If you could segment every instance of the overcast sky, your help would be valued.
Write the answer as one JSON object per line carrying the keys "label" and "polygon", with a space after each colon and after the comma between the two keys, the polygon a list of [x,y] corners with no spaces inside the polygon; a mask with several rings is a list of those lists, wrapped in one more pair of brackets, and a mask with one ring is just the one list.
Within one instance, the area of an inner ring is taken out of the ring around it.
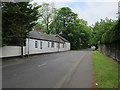
{"label": "overcast sky", "polygon": [[55,8],[59,8],[58,9],[62,7],[67,7],[71,8],[74,13],[77,13],[79,18],[82,19],[86,20],[90,26],[101,19],[105,19],[107,16],[110,20],[110,18],[114,20],[118,19],[117,18],[117,17],[116,13],[118,12],[118,1],[120,0],[103,0],[105,1],[99,0],[34,0],[31,2],[35,2],[39,4],[40,6],[43,2],[48,3],[54,2],[55,4]]}

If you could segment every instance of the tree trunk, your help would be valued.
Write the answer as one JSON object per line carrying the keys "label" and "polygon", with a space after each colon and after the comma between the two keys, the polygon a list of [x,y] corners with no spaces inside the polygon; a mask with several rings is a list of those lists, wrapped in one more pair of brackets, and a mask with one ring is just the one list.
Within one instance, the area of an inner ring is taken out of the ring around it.
{"label": "tree trunk", "polygon": [[48,28],[48,22],[47,25],[47,31],[49,35],[50,33],[50,32]]}
{"label": "tree trunk", "polygon": [[48,23],[49,25],[49,21],[47,17],[47,25],[46,23],[47,27],[47,31],[49,35],[50,34],[49,27]]}

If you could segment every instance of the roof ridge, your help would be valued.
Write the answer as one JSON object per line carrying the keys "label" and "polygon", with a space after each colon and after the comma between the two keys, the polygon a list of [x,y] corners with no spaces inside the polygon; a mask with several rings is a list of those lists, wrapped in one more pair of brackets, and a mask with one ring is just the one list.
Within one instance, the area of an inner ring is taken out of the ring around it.
{"label": "roof ridge", "polygon": [[[42,32],[34,31],[35,30],[29,32],[31,38],[42,39],[47,40],[61,42],[63,43],[66,42],[64,41],[69,42],[61,36],[59,36],[56,34],[50,35],[52,34],[47,34]],[[57,36],[58,36],[58,37],[57,38]]]}

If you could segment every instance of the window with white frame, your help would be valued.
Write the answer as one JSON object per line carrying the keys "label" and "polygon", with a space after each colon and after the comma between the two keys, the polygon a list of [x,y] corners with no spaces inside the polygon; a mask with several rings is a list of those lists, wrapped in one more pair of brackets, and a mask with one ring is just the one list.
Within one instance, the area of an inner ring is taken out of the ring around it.
{"label": "window with white frame", "polygon": [[64,42],[63,44],[63,49],[64,47]]}
{"label": "window with white frame", "polygon": [[54,47],[54,42],[51,42],[51,47]]}
{"label": "window with white frame", "polygon": [[35,41],[35,48],[38,48],[38,43],[39,42]]}
{"label": "window with white frame", "polygon": [[56,47],[58,48],[58,43],[56,43]]}
{"label": "window with white frame", "polygon": [[50,47],[50,42],[48,40],[48,47]]}
{"label": "window with white frame", "polygon": [[40,41],[40,49],[42,49],[42,41]]}

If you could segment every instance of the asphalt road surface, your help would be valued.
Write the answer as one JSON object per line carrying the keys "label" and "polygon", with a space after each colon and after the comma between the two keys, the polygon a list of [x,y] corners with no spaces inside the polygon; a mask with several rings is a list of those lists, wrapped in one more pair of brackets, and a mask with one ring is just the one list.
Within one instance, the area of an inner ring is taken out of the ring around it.
{"label": "asphalt road surface", "polygon": [[3,82],[2,84],[3,88],[91,88],[92,81],[92,56],[91,58],[92,51],[88,50],[82,50],[80,51],[72,51],[56,53],[40,55],[32,56],[28,59],[25,59],[25,61],[21,63],[17,63],[12,65],[10,65],[3,67],[2,72]]}

